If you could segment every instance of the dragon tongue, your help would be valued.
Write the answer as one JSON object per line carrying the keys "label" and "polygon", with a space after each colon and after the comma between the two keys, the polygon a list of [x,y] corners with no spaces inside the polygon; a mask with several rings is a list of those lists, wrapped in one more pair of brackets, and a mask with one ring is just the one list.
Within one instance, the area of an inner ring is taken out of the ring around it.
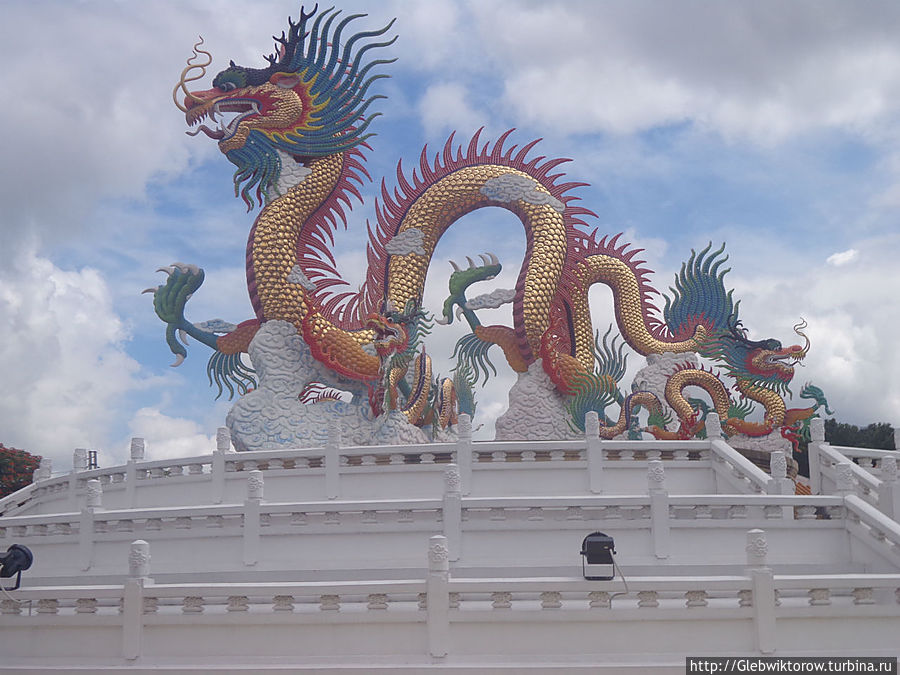
{"label": "dragon tongue", "polygon": [[202,131],[209,137],[216,140],[220,140],[224,137],[225,133],[220,129],[213,130],[209,128],[205,124],[200,126],[197,130],[193,131],[186,131],[185,133],[191,136],[195,136]]}

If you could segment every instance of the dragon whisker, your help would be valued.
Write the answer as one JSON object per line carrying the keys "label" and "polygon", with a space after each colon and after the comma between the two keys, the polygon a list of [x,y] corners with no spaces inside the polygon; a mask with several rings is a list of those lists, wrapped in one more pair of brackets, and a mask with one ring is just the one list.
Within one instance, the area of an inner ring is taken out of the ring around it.
{"label": "dragon whisker", "polygon": [[[179,81],[175,86],[172,94],[174,103],[182,112],[187,113],[189,109],[178,101],[177,93],[180,88],[186,96],[196,102],[203,102],[203,100],[193,95],[186,87],[186,83],[190,82],[203,78],[206,74],[206,69],[212,62],[212,57],[210,53],[200,48],[204,41],[202,36],[198,36],[199,40],[193,47],[193,55],[187,59],[187,65],[182,72]],[[208,57],[206,63],[194,63],[195,59],[199,58],[200,53]],[[186,77],[191,71],[200,69],[201,73],[191,77]]]}
{"label": "dragon whisker", "polygon": [[793,330],[805,340],[805,345],[799,355],[798,360],[804,358],[808,354],[811,344],[807,335],[801,331],[809,325],[801,316],[801,321],[793,327]]}

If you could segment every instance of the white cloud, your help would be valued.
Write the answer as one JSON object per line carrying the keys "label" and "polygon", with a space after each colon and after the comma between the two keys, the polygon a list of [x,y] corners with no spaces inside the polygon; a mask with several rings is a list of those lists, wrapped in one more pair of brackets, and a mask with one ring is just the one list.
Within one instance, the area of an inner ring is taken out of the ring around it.
{"label": "white cloud", "polygon": [[849,264],[858,258],[858,251],[855,249],[850,249],[833,254],[826,259],[826,262],[830,265],[837,267]]}
{"label": "white cloud", "polygon": [[890,3],[871,3],[864,13],[840,2],[750,3],[618,3],[574,2],[537,4],[508,0],[470,5],[485,54],[481,57],[503,75],[503,97],[512,110],[508,116],[574,132],[604,131],[621,134],[688,121],[729,136],[767,144],[817,128],[844,127],[866,132],[896,116],[900,86],[900,48],[893,37],[900,22],[900,11]]}
{"label": "white cloud", "polygon": [[211,453],[216,447],[215,434],[210,435],[204,434],[199,423],[193,420],[168,416],[154,408],[147,407],[137,410],[129,425],[132,436],[144,438],[146,447],[145,456],[146,460],[155,460],[205,455]]}
{"label": "white cloud", "polygon": [[0,392],[0,408],[3,412],[3,442],[53,459],[57,468],[70,466],[72,450],[76,447],[98,448],[107,441],[116,415],[121,413],[119,398],[136,386],[137,363],[124,352],[124,343],[128,336],[121,320],[112,309],[109,290],[98,272],[91,269],[72,271],[62,270],[47,259],[34,256],[24,256],[0,273],[0,325],[4,325],[6,337],[0,344],[0,369],[5,384]]}
{"label": "white cloud", "polygon": [[468,101],[468,94],[464,86],[457,82],[446,82],[432,85],[427,88],[419,104],[419,111],[428,136],[434,137],[443,132],[456,129],[462,131],[463,135],[480,127],[488,117],[473,110]]}

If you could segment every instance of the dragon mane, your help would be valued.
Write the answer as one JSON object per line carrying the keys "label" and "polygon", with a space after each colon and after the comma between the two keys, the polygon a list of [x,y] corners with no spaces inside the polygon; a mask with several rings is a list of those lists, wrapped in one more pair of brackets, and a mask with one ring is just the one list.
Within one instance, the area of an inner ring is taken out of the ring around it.
{"label": "dragon mane", "polygon": [[251,209],[254,204],[252,190],[261,202],[271,199],[270,192],[281,174],[282,166],[277,150],[302,158],[327,156],[354,148],[374,134],[365,132],[378,113],[365,114],[370,105],[383,95],[366,95],[372,83],[389,75],[370,73],[377,66],[391,63],[396,59],[375,59],[363,64],[363,58],[369,50],[392,45],[396,38],[383,42],[369,42],[357,48],[359,41],[383,35],[392,27],[393,21],[380,30],[355,33],[341,46],[342,33],[350,22],[366,15],[354,14],[342,19],[332,30],[332,25],[340,14],[339,10],[330,9],[316,15],[316,9],[307,14],[301,9],[299,22],[289,21],[288,31],[276,39],[276,52],[264,58],[271,64],[265,69],[248,68],[233,64],[216,75],[212,84],[218,88],[231,82],[236,87],[258,86],[265,83],[276,73],[297,75],[305,114],[294,130],[274,132],[252,128],[244,145],[225,154],[237,168],[234,175],[235,189]]}

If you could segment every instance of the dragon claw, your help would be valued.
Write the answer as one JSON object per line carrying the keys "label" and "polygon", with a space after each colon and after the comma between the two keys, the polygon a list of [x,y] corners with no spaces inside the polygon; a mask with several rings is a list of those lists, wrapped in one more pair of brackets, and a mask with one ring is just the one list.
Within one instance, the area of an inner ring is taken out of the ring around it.
{"label": "dragon claw", "polygon": [[456,319],[465,315],[468,321],[477,323],[477,319],[466,305],[466,290],[472,285],[478,282],[494,279],[502,268],[496,255],[489,252],[477,254],[483,264],[477,265],[471,256],[465,256],[469,266],[465,269],[461,269],[454,260],[449,260],[453,270],[448,283],[449,294],[444,303],[442,325],[452,323],[454,316],[453,307],[456,306]]}
{"label": "dragon claw", "polygon": [[173,367],[179,366],[186,356],[186,349],[178,342],[178,338],[187,345],[187,335],[193,328],[184,317],[185,304],[203,283],[205,275],[202,269],[196,266],[178,262],[157,269],[168,275],[165,283],[158,286],[145,289],[142,293],[152,293],[154,308],[158,317],[166,324],[166,340],[170,349],[177,357]]}
{"label": "dragon claw", "polygon": [[171,266],[179,271],[184,274],[189,274],[196,275],[200,273],[200,269],[197,265],[178,262],[174,262]]}

